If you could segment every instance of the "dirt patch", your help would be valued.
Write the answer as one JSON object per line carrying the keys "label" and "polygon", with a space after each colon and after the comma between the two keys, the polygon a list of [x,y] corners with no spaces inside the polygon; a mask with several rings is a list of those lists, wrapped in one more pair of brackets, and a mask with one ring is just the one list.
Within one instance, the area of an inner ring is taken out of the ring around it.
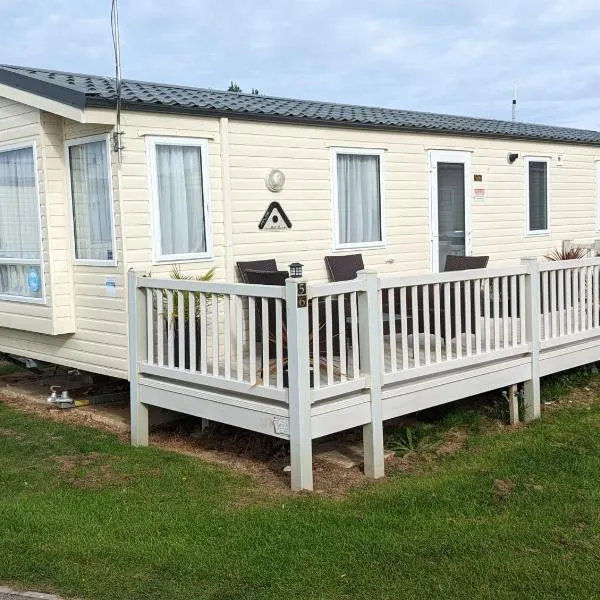
{"label": "dirt patch", "polygon": [[543,404],[543,409],[550,412],[554,410],[568,406],[577,406],[586,407],[597,403],[600,396],[600,378],[596,378],[589,381],[585,386],[573,389],[565,396],[559,399],[547,402]]}
{"label": "dirt patch", "polygon": [[452,455],[461,450],[465,447],[468,436],[468,433],[466,429],[456,429],[448,432],[445,439],[438,447],[435,452],[439,456],[443,456]]}
{"label": "dirt patch", "polygon": [[498,498],[503,499],[507,499],[510,495],[515,487],[515,483],[510,479],[496,479],[493,484],[494,491]]}
{"label": "dirt patch", "polygon": [[102,455],[96,451],[83,454],[68,456],[56,456],[52,457],[58,467],[61,474],[61,480],[67,482],[74,487],[82,489],[99,490],[111,486],[119,486],[127,484],[134,479],[132,475],[120,473],[115,468],[116,457],[110,456],[111,463],[105,463]]}
{"label": "dirt patch", "polygon": [[19,440],[23,440],[25,437],[25,435],[21,433],[15,431],[8,428],[4,428],[0,427],[0,438],[4,437]]}
{"label": "dirt patch", "polygon": [[39,417],[45,419],[65,423],[90,427],[107,432],[116,434],[123,441],[127,440],[129,436],[128,432],[118,429],[109,421],[96,419],[94,413],[95,407],[91,407],[68,409],[63,410],[50,407],[43,401],[43,392],[41,389],[38,397],[22,393],[5,386],[0,391],[0,401],[10,407]]}

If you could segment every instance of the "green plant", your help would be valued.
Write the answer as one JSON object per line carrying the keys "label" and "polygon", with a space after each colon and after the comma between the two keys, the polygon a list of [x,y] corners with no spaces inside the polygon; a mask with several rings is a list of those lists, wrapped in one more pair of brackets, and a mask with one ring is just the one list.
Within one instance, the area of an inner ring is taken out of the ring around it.
{"label": "green plant", "polygon": [[396,428],[387,436],[386,446],[392,450],[397,454],[402,455],[415,452],[429,452],[441,444],[450,428],[429,423],[417,423],[413,426],[407,426],[400,428]]}
{"label": "green plant", "polygon": [[[206,282],[210,282],[214,277],[216,270],[214,267],[210,269],[205,273],[201,275],[184,273],[179,265],[173,265],[170,271],[170,278],[176,280]],[[177,321],[179,317],[179,290],[173,290],[173,304],[171,312],[168,308],[167,293],[164,289],[162,294],[163,314],[164,318],[168,320],[170,317],[173,321]],[[195,316],[200,317],[200,298],[202,294],[209,303],[212,297],[210,293],[201,294],[200,292],[190,292],[188,293],[183,293],[184,311],[184,318],[186,322],[189,320],[190,310],[189,311],[190,296],[193,295],[195,303]]]}
{"label": "green plant", "polygon": [[407,426],[404,430],[397,435],[389,445],[394,452],[403,454],[413,452],[417,449],[417,439],[413,434],[413,430]]}
{"label": "green plant", "polygon": [[549,253],[543,256],[549,261],[553,261],[576,260],[586,258],[587,254],[587,250],[581,247],[575,246],[567,249],[563,248],[555,248]]}

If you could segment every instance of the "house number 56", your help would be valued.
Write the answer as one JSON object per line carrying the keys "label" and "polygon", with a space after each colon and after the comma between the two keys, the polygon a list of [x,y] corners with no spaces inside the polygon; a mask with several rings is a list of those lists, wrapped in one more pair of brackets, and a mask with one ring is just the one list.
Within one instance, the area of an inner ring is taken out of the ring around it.
{"label": "house number 56", "polygon": [[298,283],[297,290],[297,308],[304,308],[308,306],[307,299],[307,290],[306,283]]}

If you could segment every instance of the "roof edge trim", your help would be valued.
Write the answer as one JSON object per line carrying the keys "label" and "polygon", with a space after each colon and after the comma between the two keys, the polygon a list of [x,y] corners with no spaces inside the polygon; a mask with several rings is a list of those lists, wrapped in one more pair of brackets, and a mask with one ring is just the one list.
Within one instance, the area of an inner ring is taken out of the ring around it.
{"label": "roof edge trim", "polygon": [[[275,115],[269,115],[253,112],[241,112],[222,109],[171,106],[145,103],[137,103],[124,101],[121,108],[125,111],[138,112],[165,113],[205,117],[210,118],[226,118],[259,122],[282,123],[333,128],[347,128],[369,130],[380,130],[411,134],[440,135],[454,136],[464,138],[480,138],[527,141],[537,143],[551,143],[599,147],[600,142],[584,140],[568,140],[547,136],[520,135],[485,132],[459,131],[449,128],[430,128],[400,125],[368,124],[352,121],[335,121],[312,118]],[[109,108],[113,103],[97,98],[88,98],[87,108]]]}
{"label": "roof edge trim", "polygon": [[0,67],[0,83],[13,88],[76,108],[81,110],[85,107],[86,101],[85,93],[51,82],[45,82],[33,77],[16,73],[8,69]]}
{"label": "roof edge trim", "polygon": [[43,111],[63,117],[80,123],[84,123],[84,118],[85,111],[81,109],[65,104],[28,92],[0,83],[0,97],[4,97],[15,102]]}

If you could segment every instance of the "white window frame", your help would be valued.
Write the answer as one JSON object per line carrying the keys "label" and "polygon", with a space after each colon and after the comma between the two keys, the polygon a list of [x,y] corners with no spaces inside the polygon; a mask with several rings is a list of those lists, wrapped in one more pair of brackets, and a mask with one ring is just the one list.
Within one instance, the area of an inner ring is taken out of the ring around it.
{"label": "white window frame", "polygon": [[[386,221],[385,216],[386,210],[384,180],[384,161],[383,159],[385,151],[381,149],[363,148],[332,147],[331,152],[331,184],[333,219],[333,252],[361,249],[384,248],[386,245]],[[373,242],[340,243],[339,238],[339,212],[338,179],[337,159],[338,155],[358,155],[379,156],[379,169],[380,211],[381,221],[380,225],[381,231],[381,240]]]}
{"label": "white window frame", "polygon": [[[37,201],[37,215],[39,234],[39,252],[40,252],[39,265],[41,282],[42,298],[36,298],[12,295],[0,293],[0,301],[6,301],[45,305],[47,302],[45,280],[44,259],[42,229],[40,196],[38,162],[37,145],[36,141],[32,140],[24,143],[0,146],[0,153],[16,150],[31,148],[33,153],[33,159],[35,183],[35,190]],[[35,261],[31,259],[20,259],[0,258],[0,264],[23,264],[27,265],[34,264]]]}
{"label": "white window frame", "polygon": [[[549,156],[525,156],[524,163],[525,195],[526,223],[526,236],[544,236],[549,234],[551,229],[550,225],[551,221],[551,205],[550,166],[551,162]],[[546,183],[547,195],[546,201],[547,219],[547,228],[543,230],[531,230],[530,225],[530,217],[529,178],[529,166],[531,162],[542,162],[546,163],[546,175],[547,179]]]}
{"label": "white window frame", "polygon": [[[65,160],[66,164],[71,236],[71,241],[72,263],[78,266],[117,266],[117,250],[115,224],[115,207],[114,207],[111,151],[110,138],[110,134],[99,134],[101,135],[88,136],[65,141]],[[79,259],[76,256],[75,237],[75,224],[70,162],[70,147],[90,143],[98,142],[99,141],[104,141],[106,145],[109,188],[110,216],[112,235],[111,239],[112,243],[113,259],[109,260]]]}
{"label": "white window frame", "polygon": [[464,216],[465,236],[465,255],[470,256],[472,252],[472,210],[473,184],[471,160],[473,152],[469,150],[444,149],[438,150],[428,150],[429,174],[429,221],[430,243],[430,270],[437,274],[444,266],[439,264],[439,255],[438,196],[438,163],[464,164],[464,174],[465,212]]}
{"label": "white window frame", "polygon": [[[213,260],[212,217],[209,178],[210,170],[209,166],[208,139],[204,138],[170,137],[150,136],[146,138],[146,148],[151,194],[151,225],[153,264],[157,264]],[[165,145],[198,147],[201,149],[204,222],[205,226],[206,252],[162,255],[161,248],[160,212],[158,186],[158,179],[156,173],[156,145]]]}

